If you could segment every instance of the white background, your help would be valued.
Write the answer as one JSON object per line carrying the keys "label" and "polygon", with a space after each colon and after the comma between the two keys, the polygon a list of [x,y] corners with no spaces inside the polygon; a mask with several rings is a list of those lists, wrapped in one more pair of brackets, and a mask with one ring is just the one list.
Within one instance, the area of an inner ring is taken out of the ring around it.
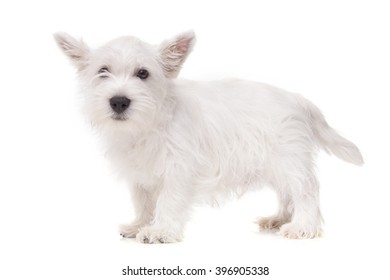
{"label": "white background", "polygon": [[[150,268],[173,267],[213,269],[217,266],[269,266],[271,272],[267,279],[353,279],[360,276],[370,279],[389,279],[388,262],[389,240],[389,159],[390,29],[390,10],[385,1],[159,1],[3,1],[0,5],[0,75],[1,79],[0,102],[0,279],[151,279],[121,276],[121,268],[145,266]],[[75,71],[54,43],[52,33],[63,30],[95,46],[120,35],[134,35],[154,44],[187,29],[195,29],[198,41],[180,76],[193,79],[209,79],[225,77],[237,77],[266,82],[304,95],[320,107],[330,123],[360,147],[367,163],[362,167],[356,167],[321,153],[318,159],[318,170],[321,183],[321,201],[326,233],[322,239],[298,241],[287,240],[275,234],[260,234],[252,221],[255,217],[272,214],[276,208],[275,197],[269,189],[249,194],[240,200],[217,209],[206,207],[197,209],[188,225],[184,241],[178,244],[162,245],[143,245],[131,240],[121,240],[117,231],[117,224],[130,221],[133,215],[125,185],[111,174],[102,152],[97,145],[98,140],[80,114]],[[262,277],[241,276],[233,279],[258,279]],[[213,279],[210,273],[207,277],[188,277],[192,279]]]}

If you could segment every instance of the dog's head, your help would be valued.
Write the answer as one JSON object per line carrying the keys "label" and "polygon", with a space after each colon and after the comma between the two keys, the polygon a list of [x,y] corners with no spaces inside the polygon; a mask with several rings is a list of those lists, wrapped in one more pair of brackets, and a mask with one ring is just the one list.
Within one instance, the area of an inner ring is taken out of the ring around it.
{"label": "dog's head", "polygon": [[156,46],[151,45],[133,37],[122,37],[111,41],[102,47],[92,51],[86,44],[64,33],[56,33],[54,37],[62,51],[67,55],[78,70],[85,102],[85,108],[92,122],[98,126],[131,130],[136,134],[136,130],[144,130],[156,123],[160,117],[161,118],[169,96],[169,80],[177,77],[183,64],[195,43],[195,34],[190,31],[179,35]]}

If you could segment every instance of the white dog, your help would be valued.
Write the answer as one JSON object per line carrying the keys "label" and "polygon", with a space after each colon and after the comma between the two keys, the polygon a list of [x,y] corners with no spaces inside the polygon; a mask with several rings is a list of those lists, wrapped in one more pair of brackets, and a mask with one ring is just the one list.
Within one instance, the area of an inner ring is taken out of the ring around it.
{"label": "white dog", "polygon": [[312,238],[321,235],[322,219],[319,208],[319,188],[313,161],[319,147],[350,163],[361,165],[364,159],[356,146],[341,136],[328,125],[318,108],[301,96],[264,84],[239,80],[230,80],[203,82],[176,79],[184,62],[194,46],[195,36],[193,32],[185,32],[156,46],[151,45],[133,37],[121,37],[96,50],[91,50],[82,42],[64,33],[55,34],[56,42],[77,68],[85,101],[85,109],[91,121],[101,133],[109,157],[116,169],[130,183],[136,216],[134,223],[122,227],[121,234],[129,238],[135,237],[142,243],[164,243],[180,241],[193,204],[200,202],[214,202],[232,195],[240,195],[248,190],[266,185],[273,187],[280,201],[280,210],[276,215],[257,220],[261,230],[280,230],[281,235],[290,238]]}

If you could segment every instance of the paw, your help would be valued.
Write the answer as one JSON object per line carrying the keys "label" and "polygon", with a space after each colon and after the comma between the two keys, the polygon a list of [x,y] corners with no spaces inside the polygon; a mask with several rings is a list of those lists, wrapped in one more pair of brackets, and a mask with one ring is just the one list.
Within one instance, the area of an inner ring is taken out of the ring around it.
{"label": "paw", "polygon": [[119,226],[120,234],[122,237],[127,238],[135,238],[141,227],[139,224],[124,224],[126,225],[121,225]]}
{"label": "paw", "polygon": [[280,228],[280,234],[285,237],[291,239],[309,239],[319,237],[321,237],[322,233],[322,229],[318,226],[304,226],[294,223],[287,223]]}
{"label": "paw", "polygon": [[170,231],[163,228],[159,228],[152,226],[148,226],[143,228],[142,228],[136,236],[136,238],[139,242],[149,244],[170,243],[175,243],[181,241],[181,236],[173,233]]}
{"label": "paw", "polygon": [[256,223],[259,225],[260,231],[274,231],[278,230],[281,226],[287,222],[286,220],[277,216],[272,216],[270,217],[266,217],[257,219],[255,222]]}

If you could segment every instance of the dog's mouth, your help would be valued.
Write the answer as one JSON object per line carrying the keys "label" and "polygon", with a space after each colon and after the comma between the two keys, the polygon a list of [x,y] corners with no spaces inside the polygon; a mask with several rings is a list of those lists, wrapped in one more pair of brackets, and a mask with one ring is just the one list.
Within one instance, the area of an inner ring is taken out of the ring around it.
{"label": "dog's mouth", "polygon": [[121,114],[116,114],[111,117],[113,120],[120,121],[125,121],[129,118],[125,115]]}

